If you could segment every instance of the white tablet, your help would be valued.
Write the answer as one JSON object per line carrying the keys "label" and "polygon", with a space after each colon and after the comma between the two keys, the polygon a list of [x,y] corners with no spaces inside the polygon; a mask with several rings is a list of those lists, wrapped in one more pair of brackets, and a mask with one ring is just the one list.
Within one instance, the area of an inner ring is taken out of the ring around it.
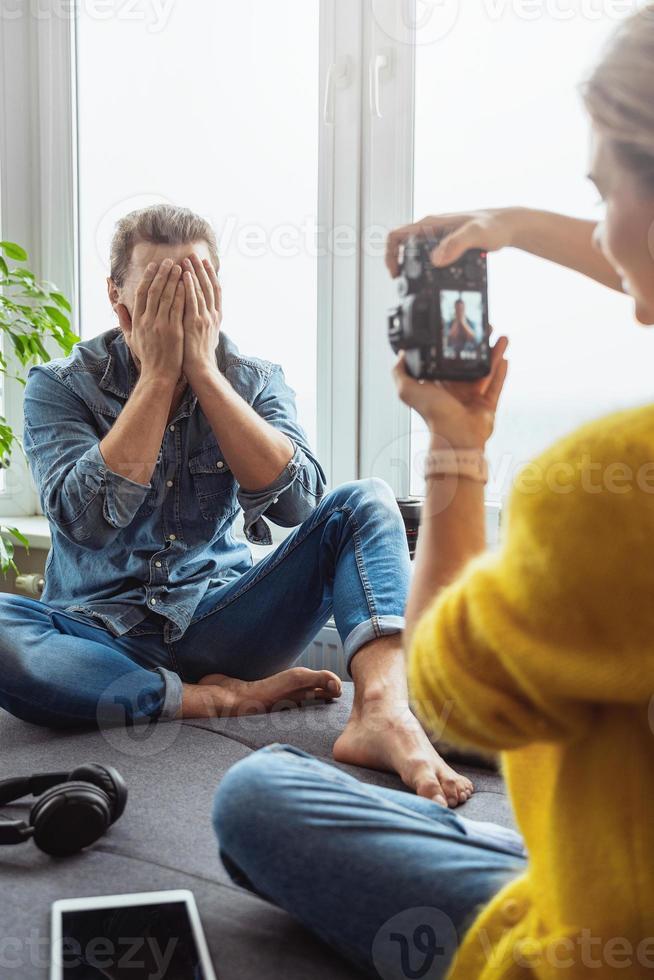
{"label": "white tablet", "polygon": [[216,980],[194,895],[188,890],[167,891],[60,900],[52,905],[51,980],[88,980],[106,978],[113,980]]}

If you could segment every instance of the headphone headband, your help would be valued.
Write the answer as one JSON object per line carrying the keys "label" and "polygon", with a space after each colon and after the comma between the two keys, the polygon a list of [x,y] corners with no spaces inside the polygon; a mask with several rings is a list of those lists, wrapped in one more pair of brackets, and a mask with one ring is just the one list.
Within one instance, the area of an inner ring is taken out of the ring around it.
{"label": "headphone headband", "polygon": [[33,829],[27,822],[19,820],[8,820],[2,819],[0,822],[0,845],[9,845],[21,843],[31,838],[34,832]]}
{"label": "headphone headband", "polygon": [[44,773],[0,781],[0,807],[30,794],[39,798],[32,806],[29,820],[0,819],[0,845],[19,844],[32,838],[37,847],[49,855],[61,857],[76,853],[96,842],[123,813],[127,800],[127,788],[121,774],[113,767],[90,763],[78,767],[71,772]]}
{"label": "headphone headband", "polygon": [[0,807],[28,795],[37,796],[60,783],[66,782],[69,776],[69,772],[35,774],[28,777],[20,777],[7,779],[0,782]]}

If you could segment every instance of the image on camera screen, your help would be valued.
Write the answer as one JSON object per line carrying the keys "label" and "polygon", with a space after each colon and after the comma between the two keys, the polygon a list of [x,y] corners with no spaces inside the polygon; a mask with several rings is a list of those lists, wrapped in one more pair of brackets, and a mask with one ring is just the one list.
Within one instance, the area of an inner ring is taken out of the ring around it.
{"label": "image on camera screen", "polygon": [[448,360],[469,361],[478,361],[482,355],[482,348],[484,340],[484,318],[482,293],[477,291],[442,290],[440,294],[440,304],[443,329],[443,357]]}

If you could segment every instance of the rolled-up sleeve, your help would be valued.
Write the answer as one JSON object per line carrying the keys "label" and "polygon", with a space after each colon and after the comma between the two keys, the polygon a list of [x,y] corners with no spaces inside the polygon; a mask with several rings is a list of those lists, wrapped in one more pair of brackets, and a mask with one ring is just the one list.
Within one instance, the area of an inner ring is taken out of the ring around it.
{"label": "rolled-up sleeve", "polygon": [[326,478],[323,470],[310,448],[307,434],[297,420],[295,394],[286,381],[281,367],[275,366],[267,383],[253,403],[253,407],[261,417],[290,439],[294,450],[292,458],[278,478],[267,487],[251,492],[239,488],[238,497],[245,516],[244,526],[246,537],[256,544],[272,544],[272,538],[269,527],[263,519],[264,514],[274,523],[283,527],[296,527],[309,517],[324,494],[326,486]]}
{"label": "rolled-up sleeve", "polygon": [[103,459],[99,446],[100,438],[87,405],[46,367],[31,369],[27,382],[24,405],[25,415],[24,445],[31,473],[36,485],[44,515],[67,537],[75,543],[94,550],[104,547],[116,537],[121,529],[129,526],[152,486],[137,483],[110,470]]}

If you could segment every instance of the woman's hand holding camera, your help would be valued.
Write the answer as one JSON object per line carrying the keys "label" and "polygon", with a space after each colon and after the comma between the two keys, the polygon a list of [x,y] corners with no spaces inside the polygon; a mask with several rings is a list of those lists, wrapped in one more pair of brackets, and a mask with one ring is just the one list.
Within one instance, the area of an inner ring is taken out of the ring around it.
{"label": "woman's hand holding camera", "polygon": [[394,278],[399,275],[399,254],[401,246],[412,236],[441,238],[440,242],[432,254],[432,261],[435,267],[446,266],[456,261],[469,249],[482,249],[488,251],[496,251],[514,244],[516,233],[521,224],[520,214],[524,211],[518,207],[472,212],[431,216],[392,232],[388,238],[386,260],[387,267]]}
{"label": "woman's hand holding camera", "polygon": [[[420,414],[437,440],[457,449],[483,449],[493,431],[496,410],[507,374],[508,364],[505,356],[509,341],[502,336],[492,351],[490,373],[482,379],[469,382],[435,382],[414,380],[407,372],[402,354],[393,371],[400,399]],[[440,242],[430,257],[435,267],[443,267],[456,262],[469,248],[495,251],[512,244],[520,221],[520,208],[502,209],[428,217],[392,232],[387,243],[386,264],[392,276],[397,277],[400,272],[400,250],[410,237],[440,237]]]}
{"label": "woman's hand holding camera", "polygon": [[491,370],[488,376],[473,382],[439,382],[417,381],[407,373],[403,354],[399,358],[394,370],[394,377],[401,400],[419,413],[426,423],[432,435],[441,445],[446,444],[456,449],[484,449],[493,431],[496,411],[508,370],[506,355],[509,340],[502,336],[494,346],[491,357]]}

